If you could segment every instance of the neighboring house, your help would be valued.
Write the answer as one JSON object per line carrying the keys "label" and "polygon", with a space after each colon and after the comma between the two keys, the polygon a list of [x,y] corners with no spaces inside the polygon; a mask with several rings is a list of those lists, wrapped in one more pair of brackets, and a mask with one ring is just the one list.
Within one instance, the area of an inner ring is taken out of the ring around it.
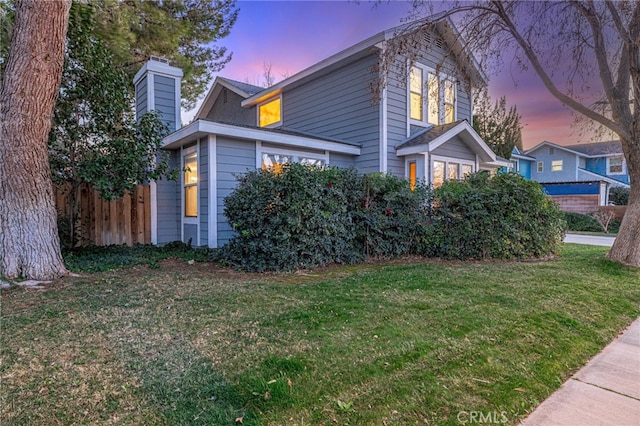
{"label": "neighboring house", "polygon": [[[268,88],[262,88],[219,77],[214,82],[192,123],[179,129],[180,70],[160,61],[149,61],[135,76],[138,114],[154,109],[160,111],[164,120],[174,131],[163,140],[163,148],[170,151],[173,166],[188,168],[177,183],[163,180],[152,184],[152,242],[162,244],[176,240],[191,241],[193,245],[215,247],[224,245],[234,234],[223,213],[224,199],[237,186],[236,176],[248,171],[293,162],[355,168],[362,173],[385,172],[415,181],[422,180],[436,186],[449,179],[460,179],[467,173],[507,166],[506,160],[498,158],[472,128],[472,90],[486,84],[472,57],[462,50],[458,35],[450,22],[441,22],[431,31],[423,31],[420,36],[423,49],[411,67],[406,58],[397,58],[396,64],[387,71],[380,71],[380,56],[388,41],[394,38],[395,30],[382,32],[332,56]],[[372,94],[381,81],[386,81],[379,98]]]}
{"label": "neighboring house", "polygon": [[629,188],[629,177],[620,141],[614,141],[561,146],[545,141],[522,154],[515,149],[511,159],[518,171],[527,178],[540,182],[544,186],[546,192],[558,202],[564,210],[582,213],[591,213],[601,206],[608,204],[610,188],[617,186]]}

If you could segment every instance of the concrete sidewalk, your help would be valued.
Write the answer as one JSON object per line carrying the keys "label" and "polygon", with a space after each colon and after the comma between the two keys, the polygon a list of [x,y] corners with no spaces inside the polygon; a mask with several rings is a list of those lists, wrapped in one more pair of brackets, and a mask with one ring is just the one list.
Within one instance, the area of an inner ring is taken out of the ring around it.
{"label": "concrete sidewalk", "polygon": [[566,234],[564,241],[566,243],[571,243],[591,245],[612,247],[615,237],[603,236],[596,236],[577,234]]}
{"label": "concrete sidewalk", "polygon": [[520,424],[524,426],[608,426],[640,426],[640,317],[630,325],[630,327],[590,361],[545,401]]}

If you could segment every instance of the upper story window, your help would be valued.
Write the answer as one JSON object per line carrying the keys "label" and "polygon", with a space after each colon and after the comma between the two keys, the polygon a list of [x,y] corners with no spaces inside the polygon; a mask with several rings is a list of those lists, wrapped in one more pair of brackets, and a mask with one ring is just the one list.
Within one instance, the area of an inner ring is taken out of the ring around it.
{"label": "upper story window", "polygon": [[421,66],[417,65],[411,67],[409,75],[409,117],[412,124],[421,125],[428,124],[444,124],[456,121],[456,83],[452,80],[448,78],[444,78],[440,79],[436,74]]}
{"label": "upper story window", "polygon": [[612,175],[624,174],[627,172],[625,171],[626,167],[625,160],[623,156],[616,156],[607,158],[607,174]]}
{"label": "upper story window", "polygon": [[555,172],[564,170],[563,169],[563,160],[553,160],[552,163],[551,167],[551,171]]}
{"label": "upper story window", "polygon": [[282,99],[280,96],[270,100],[263,103],[258,106],[258,121],[259,127],[272,127],[281,124],[282,118]]}
{"label": "upper story window", "polygon": [[412,120],[423,121],[423,107],[424,103],[423,96],[423,89],[422,70],[417,67],[412,67],[410,75],[410,108],[410,117]]}

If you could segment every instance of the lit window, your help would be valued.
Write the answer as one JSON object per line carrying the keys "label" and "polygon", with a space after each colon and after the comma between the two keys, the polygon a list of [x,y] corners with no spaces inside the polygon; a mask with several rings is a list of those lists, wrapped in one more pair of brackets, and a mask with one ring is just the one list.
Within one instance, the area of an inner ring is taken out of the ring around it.
{"label": "lit window", "polygon": [[423,85],[422,70],[417,67],[412,67],[410,75],[410,116],[412,120],[423,121]]}
{"label": "lit window", "polygon": [[552,163],[551,169],[553,172],[562,171],[563,167],[563,160],[553,160]]}
{"label": "lit window", "polygon": [[465,164],[464,164],[460,167],[462,167],[462,177],[465,178],[473,173],[473,166]]}
{"label": "lit window", "polygon": [[440,120],[439,118],[440,112],[440,108],[439,95],[440,89],[438,80],[435,74],[429,73],[428,78],[428,122],[432,124],[440,124]]}
{"label": "lit window", "polygon": [[183,214],[187,217],[198,217],[198,180],[197,157],[196,153],[185,155],[184,160],[184,203],[185,209]]}
{"label": "lit window", "polygon": [[607,159],[608,167],[608,174],[612,175],[619,174],[624,174],[625,165],[624,162],[624,157],[620,156],[615,157],[611,157]]}
{"label": "lit window", "polygon": [[413,124],[427,123],[436,125],[450,123],[456,121],[456,81],[445,78],[441,80],[434,72],[428,72],[420,66],[414,66],[410,68],[409,79],[409,89],[408,93],[409,99],[409,117],[412,122],[420,122]]}
{"label": "lit window", "polygon": [[451,123],[455,121],[455,84],[450,80],[444,80],[444,85],[443,89],[444,95],[443,97],[444,101],[444,115],[445,113],[444,122],[446,124]]}
{"label": "lit window", "polygon": [[447,166],[447,180],[458,180],[459,176],[459,165],[456,163],[448,163]]}
{"label": "lit window", "polygon": [[537,162],[537,171],[538,173],[542,173],[543,171],[543,162]]}
{"label": "lit window", "polygon": [[259,122],[259,126],[264,127],[276,124],[281,121],[281,98],[279,97],[272,100],[262,104],[258,106]]}
{"label": "lit window", "polygon": [[413,191],[415,189],[417,180],[417,169],[416,162],[410,162],[409,165],[409,179],[410,187]]}
{"label": "lit window", "polygon": [[277,174],[281,173],[284,165],[290,163],[298,163],[309,166],[320,167],[326,165],[326,160],[317,155],[317,157],[310,153],[297,152],[291,151],[290,152],[282,150],[280,153],[276,152],[262,152],[261,163],[261,168],[264,170],[271,170]]}
{"label": "lit window", "polygon": [[433,185],[435,188],[440,187],[444,183],[445,177],[445,163],[440,161],[433,161]]}

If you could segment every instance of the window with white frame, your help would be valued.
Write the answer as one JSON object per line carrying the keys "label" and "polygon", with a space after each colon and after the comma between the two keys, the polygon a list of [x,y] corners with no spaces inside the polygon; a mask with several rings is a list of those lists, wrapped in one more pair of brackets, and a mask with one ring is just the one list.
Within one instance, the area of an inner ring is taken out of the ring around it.
{"label": "window with white frame", "polygon": [[551,171],[554,172],[562,171],[563,169],[563,160],[553,160],[551,166]]}
{"label": "window with white frame", "polygon": [[470,162],[465,162],[465,160],[439,158],[432,161],[432,185],[437,188],[442,185],[445,181],[454,180],[460,180],[473,173],[475,169],[475,165]]}
{"label": "window with white frame", "polygon": [[281,124],[282,120],[282,100],[281,96],[278,96],[263,103],[258,106],[258,123],[259,127],[273,127]]}
{"label": "window with white frame", "polygon": [[450,123],[456,120],[457,107],[456,100],[457,87],[455,81],[447,77],[441,78],[427,68],[420,65],[415,65],[411,67],[409,74],[408,95],[408,115],[411,123],[417,125],[436,124],[434,125]]}
{"label": "window with white frame", "polygon": [[328,158],[326,154],[322,154],[310,152],[298,151],[275,148],[264,147],[260,152],[260,162],[262,170],[271,170],[276,173],[280,173],[284,165],[290,163],[299,163],[304,165],[321,167],[328,163]]}
{"label": "window with white frame", "polygon": [[538,163],[537,161],[537,172],[539,173],[543,173],[543,162],[539,161]]}
{"label": "window with white frame", "polygon": [[623,156],[616,156],[607,158],[607,175],[618,175],[626,173],[626,167],[625,160]]}
{"label": "window with white frame", "polygon": [[184,170],[183,179],[184,201],[184,217],[198,217],[198,166],[197,151],[184,155],[184,164],[183,162]]}

